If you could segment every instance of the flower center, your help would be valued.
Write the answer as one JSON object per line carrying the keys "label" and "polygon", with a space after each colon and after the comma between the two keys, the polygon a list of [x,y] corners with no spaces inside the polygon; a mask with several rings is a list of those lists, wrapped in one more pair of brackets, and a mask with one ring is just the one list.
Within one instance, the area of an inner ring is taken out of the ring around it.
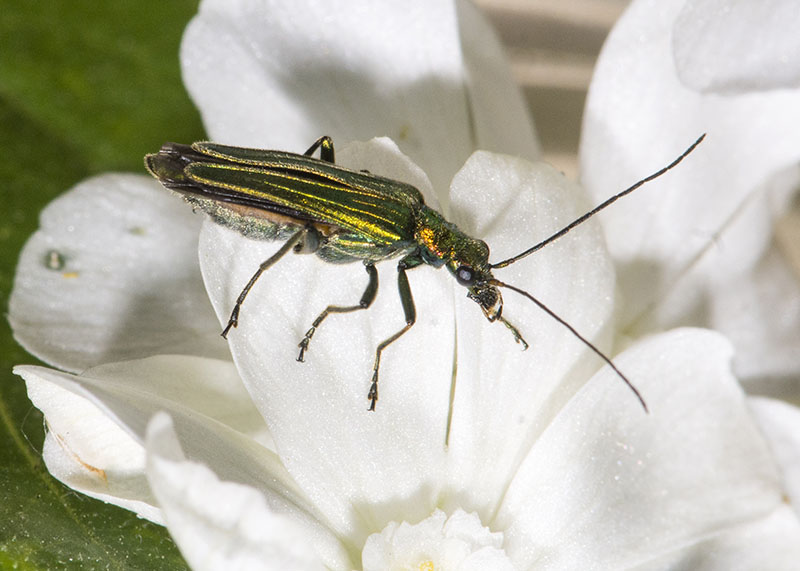
{"label": "flower center", "polygon": [[364,571],[392,570],[397,571],[447,571],[465,568],[474,569],[512,570],[513,566],[502,547],[503,533],[492,532],[482,524],[477,514],[458,510],[449,516],[437,509],[426,519],[416,524],[390,522],[383,530],[368,537],[362,552],[362,563]]}

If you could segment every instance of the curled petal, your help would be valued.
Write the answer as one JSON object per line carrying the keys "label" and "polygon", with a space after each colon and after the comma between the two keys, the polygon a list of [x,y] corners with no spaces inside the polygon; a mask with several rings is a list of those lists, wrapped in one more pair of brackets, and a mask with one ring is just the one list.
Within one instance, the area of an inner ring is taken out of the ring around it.
{"label": "curled petal", "polygon": [[[273,452],[264,445],[270,445],[269,436],[261,418],[241,384],[231,362],[183,356],[158,356],[151,358],[104,365],[90,369],[79,376],[35,366],[16,367],[15,372],[35,383],[39,393],[62,395],[65,390],[81,399],[79,410],[89,410],[98,428],[107,428],[109,420],[141,447],[148,419],[160,410],[169,412],[175,420],[175,425],[190,458],[213,467],[221,477],[255,487],[271,494],[274,506],[303,506],[312,511]],[[82,465],[115,474],[114,470],[130,469],[135,477],[141,474],[141,457],[126,467],[116,460],[115,441],[130,447],[116,430],[110,431],[111,443],[91,444],[98,434],[94,424],[64,413],[57,399],[41,399],[46,417],[50,410],[54,410],[55,435]],[[63,391],[54,391],[46,385],[54,385]],[[103,498],[116,503],[113,497]]]}
{"label": "curled petal", "polygon": [[42,455],[49,472],[60,481],[74,489],[95,498],[131,510],[141,517],[163,525],[163,515],[147,483],[145,472],[145,453],[141,442],[111,419],[104,411],[79,393],[51,382],[34,368],[18,367],[14,371],[25,379],[29,397],[35,406],[45,414],[47,429]]}

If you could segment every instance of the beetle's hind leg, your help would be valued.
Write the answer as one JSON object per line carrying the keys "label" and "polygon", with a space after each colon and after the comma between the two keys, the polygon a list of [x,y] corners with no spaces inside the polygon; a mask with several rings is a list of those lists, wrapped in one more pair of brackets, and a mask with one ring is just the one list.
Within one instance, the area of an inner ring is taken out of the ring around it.
{"label": "beetle's hind leg", "polygon": [[234,306],[226,326],[221,334],[223,338],[226,338],[230,330],[238,326],[239,313],[244,300],[251,289],[262,273],[274,264],[288,252],[294,249],[302,248],[307,241],[313,244],[318,244],[318,238],[313,228],[309,227],[304,227],[299,230],[288,239],[278,251],[269,258],[260,264],[258,269],[253,275],[241,292]]}
{"label": "beetle's hind leg", "polygon": [[304,361],[304,355],[314,334],[321,323],[330,313],[346,313],[366,309],[370,306],[376,297],[378,286],[378,274],[373,262],[365,262],[365,268],[369,276],[369,281],[358,305],[352,306],[337,306],[329,305],[314,321],[311,327],[306,333],[304,337],[298,345],[300,351],[296,361],[300,362]]}

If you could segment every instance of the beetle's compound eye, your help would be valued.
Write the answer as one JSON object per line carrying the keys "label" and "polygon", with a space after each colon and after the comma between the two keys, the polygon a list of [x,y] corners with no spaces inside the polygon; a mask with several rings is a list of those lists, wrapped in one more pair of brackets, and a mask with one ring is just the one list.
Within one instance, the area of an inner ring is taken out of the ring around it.
{"label": "beetle's compound eye", "polygon": [[469,266],[465,265],[461,265],[456,269],[455,274],[456,279],[458,283],[465,286],[469,286],[474,284],[475,278],[475,273],[473,269]]}

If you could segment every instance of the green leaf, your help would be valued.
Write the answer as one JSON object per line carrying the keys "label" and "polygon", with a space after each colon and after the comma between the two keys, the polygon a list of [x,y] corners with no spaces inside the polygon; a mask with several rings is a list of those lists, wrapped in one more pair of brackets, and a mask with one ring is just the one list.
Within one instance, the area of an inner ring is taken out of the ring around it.
{"label": "green leaf", "polygon": [[[38,212],[52,199],[86,177],[108,170],[142,171],[142,157],[168,140],[202,140],[202,124],[180,81],[178,50],[183,28],[196,11],[197,0],[165,2],[119,1],[107,3],[94,1],[36,2],[5,0],[0,19],[0,178],[0,307],[5,315],[17,258],[22,245],[37,227]],[[38,362],[15,344],[6,320],[0,320],[0,568],[35,569],[183,569],[187,567],[165,529],[119,508],[77,494],[51,477],[41,462],[43,423],[41,414],[28,402],[23,381],[10,373],[14,364]]]}

